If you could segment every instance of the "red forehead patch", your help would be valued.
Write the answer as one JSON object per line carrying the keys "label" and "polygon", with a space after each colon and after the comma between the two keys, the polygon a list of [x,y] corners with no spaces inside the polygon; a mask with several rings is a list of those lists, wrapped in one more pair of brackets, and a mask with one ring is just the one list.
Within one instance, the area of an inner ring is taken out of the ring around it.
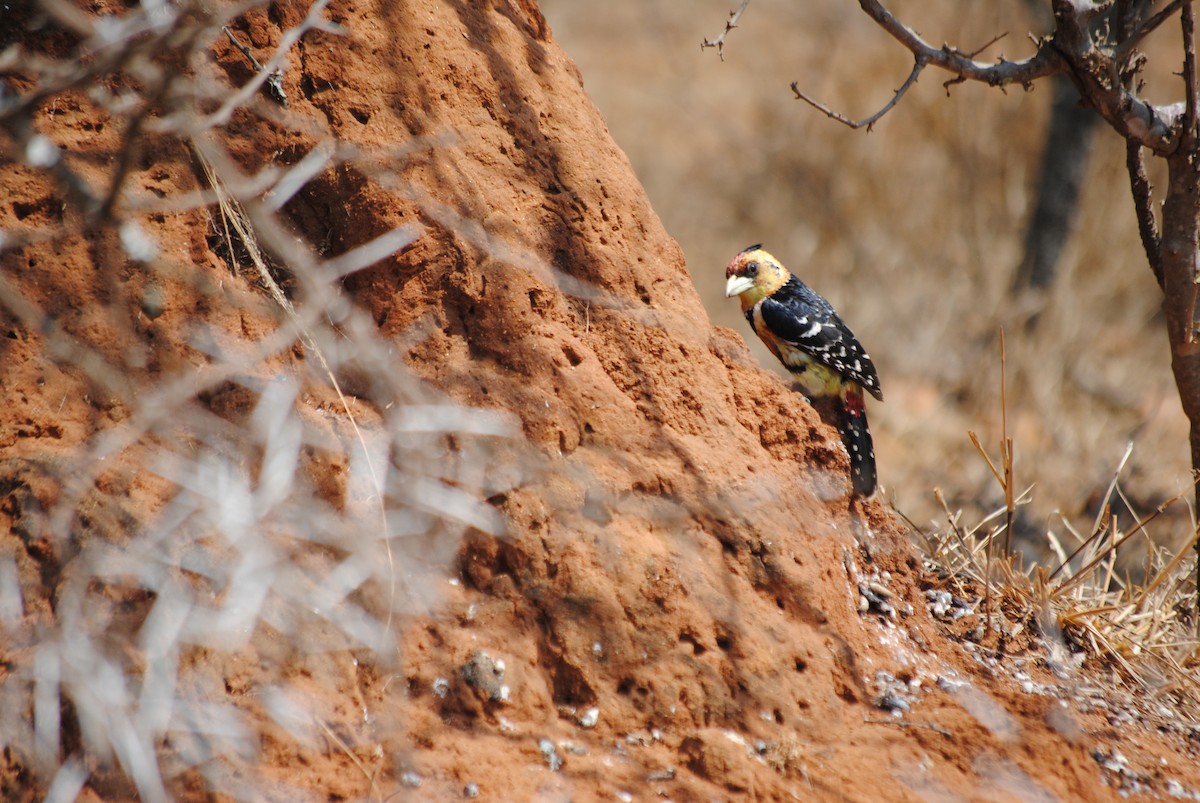
{"label": "red forehead patch", "polygon": [[727,279],[733,276],[741,274],[745,266],[750,261],[750,254],[761,248],[761,244],[755,244],[748,247],[739,252],[727,266],[725,275]]}
{"label": "red forehead patch", "polygon": [[726,268],[725,274],[727,279],[736,275],[740,272],[743,261],[743,255],[739,254],[733,258]]}

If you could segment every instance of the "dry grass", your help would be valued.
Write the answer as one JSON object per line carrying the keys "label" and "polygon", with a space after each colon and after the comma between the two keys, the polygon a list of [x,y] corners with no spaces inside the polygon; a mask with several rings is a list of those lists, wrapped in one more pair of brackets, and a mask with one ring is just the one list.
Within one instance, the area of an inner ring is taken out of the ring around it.
{"label": "dry grass", "polygon": [[1200,531],[1193,523],[1192,536],[1176,549],[1163,548],[1151,532],[1155,522],[1193,493],[1190,488],[1163,503],[1125,530],[1111,511],[1119,506],[1132,507],[1120,481],[1132,452],[1130,444],[1109,481],[1101,510],[1085,535],[1062,519],[1062,534],[1050,529],[1042,534],[1054,560],[1048,566],[1026,560],[1024,554],[1008,550],[1015,506],[1030,504],[1029,492],[1013,494],[1011,452],[1002,450],[998,466],[979,445],[979,450],[1008,501],[969,527],[963,525],[963,511],[951,511],[940,491],[935,493],[945,512],[943,524],[927,534],[913,527],[931,573],[941,579],[940,588],[974,602],[984,624],[973,633],[972,640],[1001,645],[1028,630],[1046,652],[1046,663],[1057,675],[1067,676],[1072,652],[1102,671],[1092,676],[1112,678],[1106,692],[1125,692],[1123,702],[1156,721],[1169,720],[1172,728],[1200,725],[1200,642],[1195,557]]}

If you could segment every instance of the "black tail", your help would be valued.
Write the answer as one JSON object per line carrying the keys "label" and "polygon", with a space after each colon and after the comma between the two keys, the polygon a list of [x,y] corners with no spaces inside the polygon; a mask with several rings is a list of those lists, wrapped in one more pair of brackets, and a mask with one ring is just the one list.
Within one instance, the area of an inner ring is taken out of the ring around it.
{"label": "black tail", "polygon": [[874,494],[877,484],[876,464],[872,438],[868,425],[861,390],[857,393],[847,394],[839,427],[843,442],[850,458],[852,485],[856,494],[866,497]]}

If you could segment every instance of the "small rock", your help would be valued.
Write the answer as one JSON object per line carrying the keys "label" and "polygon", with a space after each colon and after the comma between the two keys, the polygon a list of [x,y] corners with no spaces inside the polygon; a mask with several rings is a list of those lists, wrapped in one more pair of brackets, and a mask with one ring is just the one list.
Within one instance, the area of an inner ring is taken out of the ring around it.
{"label": "small rock", "polygon": [[539,741],[538,746],[540,751],[544,756],[551,771],[557,771],[563,766],[563,760],[557,753],[554,745],[551,740],[543,738]]}
{"label": "small rock", "polygon": [[876,698],[875,703],[876,707],[885,710],[898,713],[908,712],[911,709],[909,703],[893,692],[888,691]]}
{"label": "small rock", "polygon": [[887,616],[894,616],[895,610],[891,602],[875,589],[883,587],[877,585],[859,582],[858,588],[860,596],[859,605],[859,611],[863,613],[864,599],[866,604],[866,611]]}
{"label": "small rock", "polygon": [[460,669],[461,678],[470,686],[485,692],[492,701],[503,702],[508,700],[510,692],[509,687],[503,683],[505,671],[505,665],[503,661],[492,658],[487,652],[481,650],[473,653],[468,660]]}

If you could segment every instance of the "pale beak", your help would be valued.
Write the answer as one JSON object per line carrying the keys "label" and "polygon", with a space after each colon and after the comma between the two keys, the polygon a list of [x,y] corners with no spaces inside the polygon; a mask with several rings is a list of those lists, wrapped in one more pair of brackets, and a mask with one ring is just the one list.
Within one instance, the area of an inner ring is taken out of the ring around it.
{"label": "pale beak", "polygon": [[728,278],[726,286],[725,296],[729,298],[752,289],[755,285],[753,277],[735,275]]}

